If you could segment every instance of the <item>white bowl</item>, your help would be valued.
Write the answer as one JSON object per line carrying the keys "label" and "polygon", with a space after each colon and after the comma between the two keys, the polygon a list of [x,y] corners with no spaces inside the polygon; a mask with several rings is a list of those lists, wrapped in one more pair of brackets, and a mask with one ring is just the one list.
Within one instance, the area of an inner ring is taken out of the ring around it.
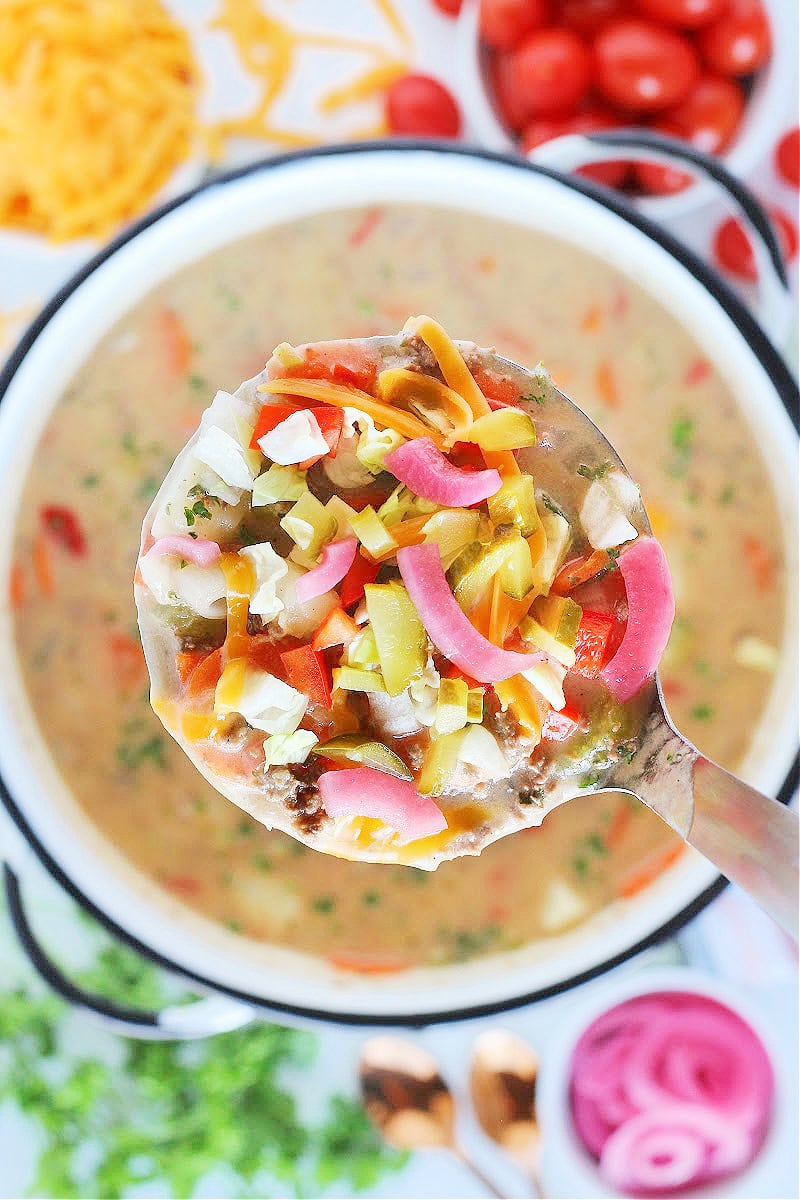
{"label": "white bowl", "polygon": [[546,1195],[556,1200],[560,1197],[607,1198],[619,1195],[602,1178],[596,1164],[575,1130],[569,1102],[570,1064],[575,1045],[586,1028],[604,1012],[630,999],[657,992],[692,992],[715,1000],[731,1009],[753,1028],[762,1041],[772,1064],[775,1084],[773,1112],[766,1140],[752,1163],[740,1173],[693,1191],[695,1197],[724,1197],[728,1200],[758,1196],[791,1197],[797,1182],[798,1103],[795,1067],[796,1055],[785,1043],[785,1032],[774,1025],[758,1005],[756,993],[744,1002],[740,991],[724,985],[695,970],[681,967],[668,968],[652,967],[631,975],[617,976],[576,995],[572,1003],[564,1006],[563,1015],[547,1042],[537,1086],[537,1104],[544,1133],[542,1175]]}
{"label": "white bowl", "polygon": [[[758,73],[747,102],[744,118],[734,141],[721,159],[725,166],[738,178],[749,180],[777,138],[796,118],[797,66],[796,54],[798,19],[797,5],[783,0],[763,0],[771,24],[773,45],[770,60]],[[514,140],[499,118],[488,78],[486,52],[478,37],[479,0],[466,0],[459,16],[455,42],[457,90],[470,133],[481,146],[507,153],[520,153]],[[699,181],[679,193],[669,196],[641,197],[636,204],[655,219],[665,220],[677,218],[709,202],[715,194],[707,182]],[[530,153],[530,160],[547,162],[547,150],[543,148]]]}
{"label": "white bowl", "polygon": [[[385,145],[331,148],[252,165],[170,204],[124,234],[68,284],[31,327],[0,381],[0,475],[4,483],[5,520],[0,524],[0,594],[6,594],[15,511],[36,442],[58,396],[53,367],[57,362],[59,386],[65,386],[108,329],[161,279],[220,246],[286,220],[352,204],[425,203],[508,220],[568,241],[603,258],[652,294],[694,334],[703,353],[749,402],[744,410],[773,473],[791,563],[794,543],[794,433],[785,407],[793,405],[794,387],[786,368],[759,327],[713,273],[615,200],[588,197],[567,178],[551,177],[518,160],[504,160],[454,147]],[[615,964],[686,920],[721,886],[714,869],[696,854],[686,854],[638,898],[613,905],[580,928],[548,941],[483,960],[383,977],[356,977],[293,950],[249,942],[165,897],[101,836],[68,790],[46,748],[26,698],[14,649],[11,614],[0,609],[0,762],[6,805],[24,839],[61,883],[94,908],[120,937],[200,983],[275,1014],[350,1022],[415,1023],[484,1014],[562,990]],[[783,783],[794,754],[792,650],[786,652],[741,773],[764,790],[776,795]]]}

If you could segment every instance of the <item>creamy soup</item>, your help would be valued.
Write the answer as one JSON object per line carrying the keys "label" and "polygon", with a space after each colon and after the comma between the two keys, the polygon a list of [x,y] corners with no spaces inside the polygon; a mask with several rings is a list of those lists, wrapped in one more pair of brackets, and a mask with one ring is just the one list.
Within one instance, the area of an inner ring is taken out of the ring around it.
{"label": "creamy soup", "polygon": [[659,819],[621,797],[586,797],[552,813],[541,827],[498,842],[478,857],[443,864],[436,873],[328,859],[262,827],[210,790],[163,731],[150,709],[130,590],[141,521],[161,478],[216,388],[230,389],[260,369],[273,346],[282,341],[366,336],[398,328],[409,312],[430,311],[454,333],[490,345],[530,366],[543,358],[558,382],[607,432],[643,489],[655,531],[667,549],[676,587],[678,618],[663,670],[665,692],[677,724],[709,755],[733,767],[746,749],[746,732],[768,691],[783,618],[778,524],[768,476],[734,397],[681,326],[610,267],[566,245],[510,225],[451,210],[397,206],[383,210],[331,212],[248,238],[193,265],[157,288],[108,335],[62,396],[45,431],[20,512],[13,588],[18,648],[29,696],[56,761],[86,812],[137,867],[187,904],[251,938],[292,945],[361,970],[457,960],[551,935],[647,885],[681,849]]}

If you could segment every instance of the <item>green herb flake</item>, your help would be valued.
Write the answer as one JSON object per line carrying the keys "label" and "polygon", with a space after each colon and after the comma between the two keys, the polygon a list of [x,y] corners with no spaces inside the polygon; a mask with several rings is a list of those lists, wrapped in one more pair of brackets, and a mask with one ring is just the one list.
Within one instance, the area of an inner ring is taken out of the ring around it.
{"label": "green herb flake", "polygon": [[89,473],[82,476],[81,481],[81,485],[85,488],[92,489],[98,486],[100,482],[100,476],[96,473]]}
{"label": "green herb flake", "polygon": [[242,933],[242,924],[237,918],[226,918],[224,922],[225,925],[228,930],[236,934]]}
{"label": "green herb flake", "polygon": [[334,897],[327,895],[321,895],[313,898],[311,906],[314,911],[323,914],[328,914],[334,911],[336,903]]}
{"label": "green herb flake", "polygon": [[208,392],[208,384],[205,378],[196,374],[189,374],[187,378],[186,382],[193,391],[204,393]]}
{"label": "green herb flake", "polygon": [[611,471],[613,464],[608,461],[593,467],[581,463],[576,470],[578,475],[590,480],[597,480],[601,479]]}
{"label": "green herb flake", "polygon": [[673,422],[670,432],[671,447],[680,453],[687,455],[691,452],[695,430],[695,423],[693,419],[687,416],[680,416]]}
{"label": "green herb flake", "polygon": [[566,520],[566,515],[557,503],[547,494],[542,494],[542,503],[545,508],[554,514],[558,515]]}
{"label": "green herb flake", "polygon": [[375,907],[381,902],[381,894],[376,890],[372,889],[362,894],[362,903],[367,907]]}
{"label": "green herb flake", "polygon": [[235,830],[236,836],[247,838],[252,837],[255,831],[255,826],[253,821],[248,818],[243,818],[238,821]]}
{"label": "green herb flake", "polygon": [[134,433],[129,430],[123,433],[120,441],[121,447],[124,452],[132,456],[137,456],[139,451]]}
{"label": "green herb flake", "polygon": [[[142,740],[123,740],[117,745],[116,754],[118,763],[129,770],[135,770],[148,761],[161,770],[166,770],[167,766],[165,739],[159,734],[155,734]],[[123,727],[123,732],[135,732],[131,729]]]}
{"label": "green herb flake", "polygon": [[727,483],[720,491],[717,498],[718,504],[725,506],[729,505],[736,499],[736,491],[735,486],[731,483]]}
{"label": "green herb flake", "polygon": [[581,789],[587,789],[595,787],[601,781],[601,775],[598,771],[593,771],[582,776],[578,785]]}
{"label": "green herb flake", "polygon": [[708,721],[712,719],[714,714],[712,706],[707,703],[701,703],[696,705],[691,709],[690,714],[691,718],[700,721]]}
{"label": "green herb flake", "polygon": [[251,865],[257,870],[263,873],[271,872],[275,866],[272,861],[266,854],[260,853],[256,853],[251,859]]}
{"label": "green herb flake", "polygon": [[158,491],[159,481],[154,475],[150,474],[145,477],[141,482],[136,492],[136,498],[143,500],[152,500]]}

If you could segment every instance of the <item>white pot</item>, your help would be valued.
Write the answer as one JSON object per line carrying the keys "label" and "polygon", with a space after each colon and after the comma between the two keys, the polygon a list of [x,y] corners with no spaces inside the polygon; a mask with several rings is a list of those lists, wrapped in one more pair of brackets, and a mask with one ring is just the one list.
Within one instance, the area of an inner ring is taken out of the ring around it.
{"label": "white pot", "polygon": [[[24,338],[0,380],[0,476],[3,480],[5,519],[0,530],[0,594],[7,595],[13,515],[34,447],[59,393],[100,340],[121,315],[165,277],[222,245],[272,225],[340,206],[402,202],[458,207],[548,233],[601,256],[647,291],[691,329],[703,353],[748,402],[744,410],[772,473],[784,524],[787,559],[793,555],[795,437],[786,408],[794,403],[793,381],[762,331],[717,277],[637,215],[583,193],[569,178],[549,176],[526,164],[451,147],[393,146],[327,149],[256,164],[171,203],[120,237],[59,293]],[[7,807],[27,843],[56,878],[134,945],[209,989],[240,998],[239,1005],[212,1004],[207,1017],[215,1028],[239,1023],[251,1015],[250,1004],[274,1016],[376,1023],[417,1023],[478,1015],[558,992],[613,965],[687,920],[721,885],[711,865],[689,854],[635,899],[610,907],[579,929],[554,939],[489,959],[380,977],[344,975],[320,960],[283,948],[254,944],[170,901],[105,841],[71,796],[48,754],[26,699],[13,646],[11,616],[0,611],[0,729],[0,765]],[[794,755],[792,652],[783,661],[741,773],[773,796],[783,787]],[[204,1016],[174,1017],[166,1019],[171,1033],[202,1033]],[[12,908],[19,924],[25,923],[13,875],[9,877]]]}

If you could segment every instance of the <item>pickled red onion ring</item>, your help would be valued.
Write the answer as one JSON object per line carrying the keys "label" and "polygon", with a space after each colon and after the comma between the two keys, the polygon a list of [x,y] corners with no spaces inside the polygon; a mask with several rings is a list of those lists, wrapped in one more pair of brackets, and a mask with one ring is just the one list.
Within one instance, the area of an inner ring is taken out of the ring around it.
{"label": "pickled red onion ring", "polygon": [[221,551],[219,545],[211,540],[198,537],[194,538],[187,535],[174,535],[161,538],[155,541],[149,549],[144,557],[153,557],[174,555],[200,566],[211,566],[221,558]]}
{"label": "pickled red onion ring", "polygon": [[311,569],[295,581],[295,591],[298,602],[304,603],[325,593],[341,582],[352,564],[357,550],[357,538],[351,537],[329,543],[323,547],[320,564]]}
{"label": "pickled red onion ring", "polygon": [[413,783],[367,767],[326,772],[319,777],[318,788],[327,812],[332,818],[358,816],[379,819],[398,833],[397,845],[404,845],[411,841],[438,833],[447,828],[447,822],[441,809],[432,799],[417,792]]}
{"label": "pickled red onion ring", "polygon": [[496,494],[502,486],[501,474],[495,469],[469,471],[456,467],[437,448],[430,438],[420,437],[404,443],[388,454],[384,459],[387,469],[416,494],[426,500],[450,507],[466,507],[483,501]]}
{"label": "pickled red onion ring", "polygon": [[599,1160],[601,1171],[612,1186],[639,1194],[656,1193],[720,1178],[743,1168],[755,1156],[766,1133],[774,1088],[772,1068],[763,1045],[749,1025],[730,1009],[707,997],[685,993],[663,993],[632,999],[604,1013],[585,1030],[575,1047],[571,1063],[571,1109],[576,1130],[589,1151]]}
{"label": "pickled red onion ring", "polygon": [[656,671],[669,637],[675,613],[675,605],[670,576],[665,554],[659,543],[652,537],[640,537],[620,554],[616,562],[624,581],[628,607],[628,618],[623,638],[615,654],[600,673],[600,677],[616,700],[622,703],[632,698]]}

